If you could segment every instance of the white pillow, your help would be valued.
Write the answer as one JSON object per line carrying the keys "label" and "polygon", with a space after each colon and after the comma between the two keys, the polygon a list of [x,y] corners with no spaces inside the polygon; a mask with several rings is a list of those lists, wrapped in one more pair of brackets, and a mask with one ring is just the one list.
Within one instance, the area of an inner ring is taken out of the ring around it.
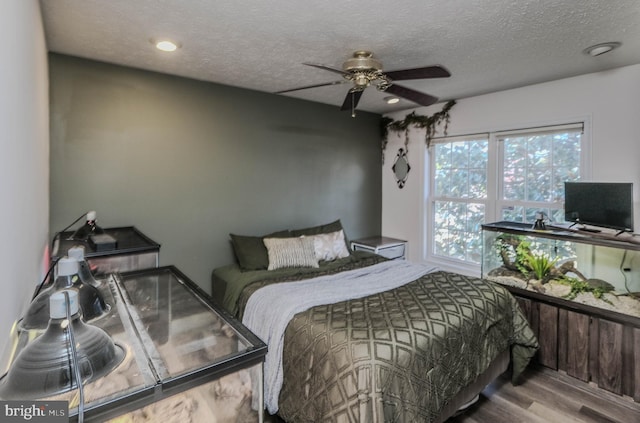
{"label": "white pillow", "polygon": [[319,260],[330,261],[340,258],[344,258],[350,255],[345,242],[343,229],[335,232],[324,234],[313,235],[308,237],[313,239],[316,258]]}
{"label": "white pillow", "polygon": [[267,249],[269,261],[267,270],[273,270],[281,268],[296,267],[308,267],[319,268],[318,261],[315,255],[313,239],[308,237],[297,237],[295,238],[264,238],[264,244]]}

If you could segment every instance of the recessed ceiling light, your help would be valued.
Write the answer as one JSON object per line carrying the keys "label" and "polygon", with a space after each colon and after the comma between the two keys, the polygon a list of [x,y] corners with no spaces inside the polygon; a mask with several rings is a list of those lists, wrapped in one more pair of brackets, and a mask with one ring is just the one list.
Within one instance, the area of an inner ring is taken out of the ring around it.
{"label": "recessed ceiling light", "polygon": [[397,97],[393,96],[388,96],[384,98],[384,101],[388,104],[395,104],[399,102],[401,100]]}
{"label": "recessed ceiling light", "polygon": [[168,52],[172,52],[176,50],[179,46],[175,43],[167,40],[162,40],[155,43],[156,47],[157,48],[162,51]]}
{"label": "recessed ceiling light", "polygon": [[608,43],[603,43],[591,46],[582,51],[583,53],[594,57],[607,53],[621,46],[621,42],[606,42]]}

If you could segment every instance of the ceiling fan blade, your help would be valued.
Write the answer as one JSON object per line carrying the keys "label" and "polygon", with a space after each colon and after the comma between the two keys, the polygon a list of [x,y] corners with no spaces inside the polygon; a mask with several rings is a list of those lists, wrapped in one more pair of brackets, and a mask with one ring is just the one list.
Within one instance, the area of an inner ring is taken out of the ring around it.
{"label": "ceiling fan blade", "polygon": [[404,87],[393,84],[386,88],[385,92],[391,93],[409,100],[414,102],[423,106],[428,106],[437,102],[439,99],[433,96]]}
{"label": "ceiling fan blade", "polygon": [[344,80],[339,80],[341,81],[336,81],[311,85],[290,89],[275,92],[275,94],[279,94],[291,92],[301,90],[319,87],[335,85],[343,84],[350,81]]}
{"label": "ceiling fan blade", "polygon": [[451,75],[448,70],[441,66],[430,66],[428,67],[399,70],[387,72],[383,73],[392,80],[405,80],[418,79],[437,78],[450,77]]}
{"label": "ceiling fan blade", "polygon": [[353,112],[357,106],[361,96],[362,96],[363,90],[355,90],[353,89],[348,92],[342,105],[340,111],[349,110]]}
{"label": "ceiling fan blade", "polygon": [[342,70],[325,65],[321,64],[309,63],[302,63],[305,65],[314,67],[325,70],[343,75],[349,75],[349,73]]}

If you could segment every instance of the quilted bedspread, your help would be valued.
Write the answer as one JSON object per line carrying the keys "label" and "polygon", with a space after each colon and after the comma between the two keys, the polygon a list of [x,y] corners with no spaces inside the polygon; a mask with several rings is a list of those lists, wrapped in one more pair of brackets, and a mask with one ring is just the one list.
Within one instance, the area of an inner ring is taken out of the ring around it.
{"label": "quilted bedspread", "polygon": [[[394,289],[360,298],[314,307],[295,315],[287,326],[283,351],[284,382],[279,397],[279,415],[288,422],[430,422],[436,419],[445,405],[460,389],[473,382],[502,351],[511,348],[514,380],[518,377],[538,348],[537,341],[513,297],[501,286],[484,280],[446,272],[437,271]],[[258,288],[249,286],[240,297],[241,311],[248,297]]]}

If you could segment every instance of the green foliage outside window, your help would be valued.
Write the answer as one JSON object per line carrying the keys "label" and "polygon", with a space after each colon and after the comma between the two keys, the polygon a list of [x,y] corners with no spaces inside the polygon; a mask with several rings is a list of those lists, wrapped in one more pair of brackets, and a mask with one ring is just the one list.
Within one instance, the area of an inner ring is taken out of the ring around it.
{"label": "green foliage outside window", "polygon": [[[541,131],[536,131],[501,137],[480,136],[448,142],[439,141],[431,148],[433,172],[431,188],[433,232],[431,236],[432,254],[478,264],[481,262],[481,224],[501,220],[527,223],[534,223],[536,214],[543,212],[549,222],[564,222],[564,181],[576,181],[580,179],[581,148],[582,131],[578,130]],[[496,173],[489,168],[490,158],[490,142],[497,142],[500,147],[491,151],[496,151],[495,163],[500,163],[498,181],[489,176]],[[498,205],[495,216],[487,216],[488,205],[494,202]],[[530,259],[539,266],[540,273],[546,267],[542,258],[534,257]],[[490,183],[499,186],[496,198],[490,198]],[[558,252],[563,256],[571,256],[574,252],[570,249]]]}

